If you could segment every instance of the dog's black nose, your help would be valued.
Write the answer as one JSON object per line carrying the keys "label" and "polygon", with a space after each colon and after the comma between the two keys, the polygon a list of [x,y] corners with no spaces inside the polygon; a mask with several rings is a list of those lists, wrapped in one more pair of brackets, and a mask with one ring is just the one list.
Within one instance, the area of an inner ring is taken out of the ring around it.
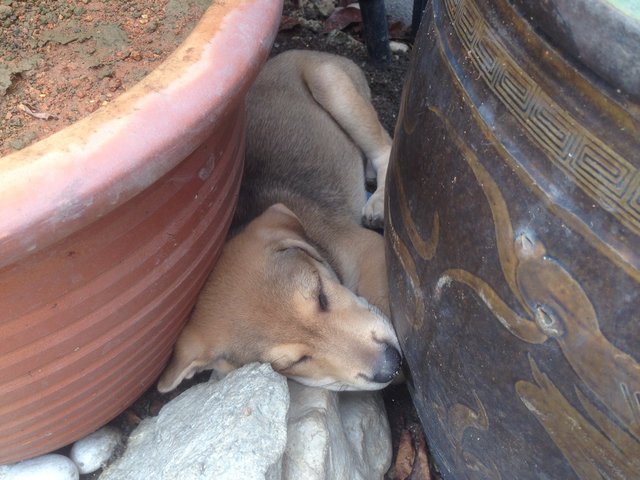
{"label": "dog's black nose", "polygon": [[378,360],[374,370],[373,381],[377,383],[387,383],[391,381],[400,370],[401,360],[401,354],[394,346],[387,344],[386,348]]}

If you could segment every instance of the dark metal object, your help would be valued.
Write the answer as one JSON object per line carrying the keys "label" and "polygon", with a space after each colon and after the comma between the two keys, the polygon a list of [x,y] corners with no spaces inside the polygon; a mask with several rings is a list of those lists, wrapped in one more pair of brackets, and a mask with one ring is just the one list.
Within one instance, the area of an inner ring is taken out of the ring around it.
{"label": "dark metal object", "polygon": [[640,156],[640,105],[630,102],[624,89],[603,82],[569,53],[551,46],[508,0],[431,0],[425,12],[403,98],[389,173],[386,235],[392,315],[410,371],[410,387],[437,465],[446,479],[640,479]]}
{"label": "dark metal object", "polygon": [[369,58],[375,63],[385,64],[390,62],[391,54],[389,46],[388,29],[384,0],[360,0],[359,3],[363,20],[364,32]]}

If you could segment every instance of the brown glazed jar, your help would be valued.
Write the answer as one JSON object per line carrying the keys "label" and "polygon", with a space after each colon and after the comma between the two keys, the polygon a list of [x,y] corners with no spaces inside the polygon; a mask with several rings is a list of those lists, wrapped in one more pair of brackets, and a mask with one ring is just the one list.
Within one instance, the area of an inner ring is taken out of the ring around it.
{"label": "brown glazed jar", "polygon": [[[640,55],[640,44],[620,46],[640,30],[640,15],[625,9],[630,2],[593,0],[604,14],[611,7],[620,17],[601,17],[621,34],[603,37],[597,53],[589,53],[579,42],[589,40],[578,18],[557,17],[571,0],[549,0],[547,11],[517,0],[432,0],[425,11],[405,89],[389,173],[386,235],[392,315],[408,364],[410,387],[436,463],[443,479],[640,479],[640,114],[636,78],[620,73],[620,54]],[[601,52],[611,51],[611,62]]]}

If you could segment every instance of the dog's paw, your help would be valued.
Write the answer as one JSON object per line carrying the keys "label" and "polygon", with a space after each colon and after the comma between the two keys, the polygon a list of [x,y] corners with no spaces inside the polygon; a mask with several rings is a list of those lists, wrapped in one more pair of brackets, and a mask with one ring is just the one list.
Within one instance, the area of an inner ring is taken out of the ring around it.
{"label": "dog's paw", "polygon": [[371,196],[363,208],[362,217],[363,225],[369,228],[376,229],[382,229],[384,226],[384,189],[378,188]]}

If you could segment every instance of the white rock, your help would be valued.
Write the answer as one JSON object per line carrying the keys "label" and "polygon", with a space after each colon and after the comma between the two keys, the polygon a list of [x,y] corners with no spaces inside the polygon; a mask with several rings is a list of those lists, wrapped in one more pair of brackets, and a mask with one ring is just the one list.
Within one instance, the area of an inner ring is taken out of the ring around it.
{"label": "white rock", "polygon": [[157,417],[146,419],[132,432],[124,455],[105,469],[99,480],[123,480],[142,479],[165,480],[203,480],[207,479],[226,480],[279,480],[281,476],[281,459],[286,443],[286,420],[289,398],[286,380],[267,365],[250,364],[229,374],[220,382],[208,382],[194,386],[164,406]]}
{"label": "white rock", "polygon": [[337,411],[336,398],[333,392],[303,386],[294,382],[289,382],[291,401],[289,413],[287,445],[283,461],[283,479],[297,479],[313,480],[326,478],[327,470],[329,466],[327,460],[329,456],[329,437],[331,430],[336,430],[336,426],[328,423],[336,418],[328,414],[329,410]]}
{"label": "white rock", "polygon": [[270,366],[253,364],[231,373],[219,382],[212,381],[191,388],[165,406],[157,417],[144,420],[131,436],[125,454],[105,470],[99,480],[117,480],[150,479],[157,480],[237,480],[371,480],[382,479],[391,462],[391,441],[388,421],[378,392],[335,392],[303,386],[295,382],[286,383],[284,377],[274,373]]}
{"label": "white rock", "polygon": [[77,467],[70,459],[62,455],[54,454],[49,454],[34,458],[6,466],[0,466],[0,480],[79,480],[79,473]]}
{"label": "white rock", "polygon": [[338,479],[365,480],[382,479],[390,465],[392,452],[389,424],[378,392],[344,392],[340,393],[302,386],[294,382],[290,382],[291,405],[289,410],[288,439],[283,462],[283,480],[334,480]]}
{"label": "white rock", "polygon": [[366,473],[364,478],[369,479],[382,478],[390,467],[392,458],[392,444],[390,428],[383,400],[379,392],[343,392],[339,394],[339,407],[342,423],[345,433],[353,452],[364,467]]}
{"label": "white rock", "polygon": [[395,53],[400,52],[408,52],[410,47],[406,44],[401,42],[395,41],[390,41],[389,44],[390,50]]}
{"label": "white rock", "polygon": [[91,473],[105,466],[113,454],[116,447],[120,444],[122,435],[118,429],[110,426],[106,426],[94,432],[82,439],[74,443],[71,449],[70,456],[71,460],[77,465],[78,469],[81,474]]}

